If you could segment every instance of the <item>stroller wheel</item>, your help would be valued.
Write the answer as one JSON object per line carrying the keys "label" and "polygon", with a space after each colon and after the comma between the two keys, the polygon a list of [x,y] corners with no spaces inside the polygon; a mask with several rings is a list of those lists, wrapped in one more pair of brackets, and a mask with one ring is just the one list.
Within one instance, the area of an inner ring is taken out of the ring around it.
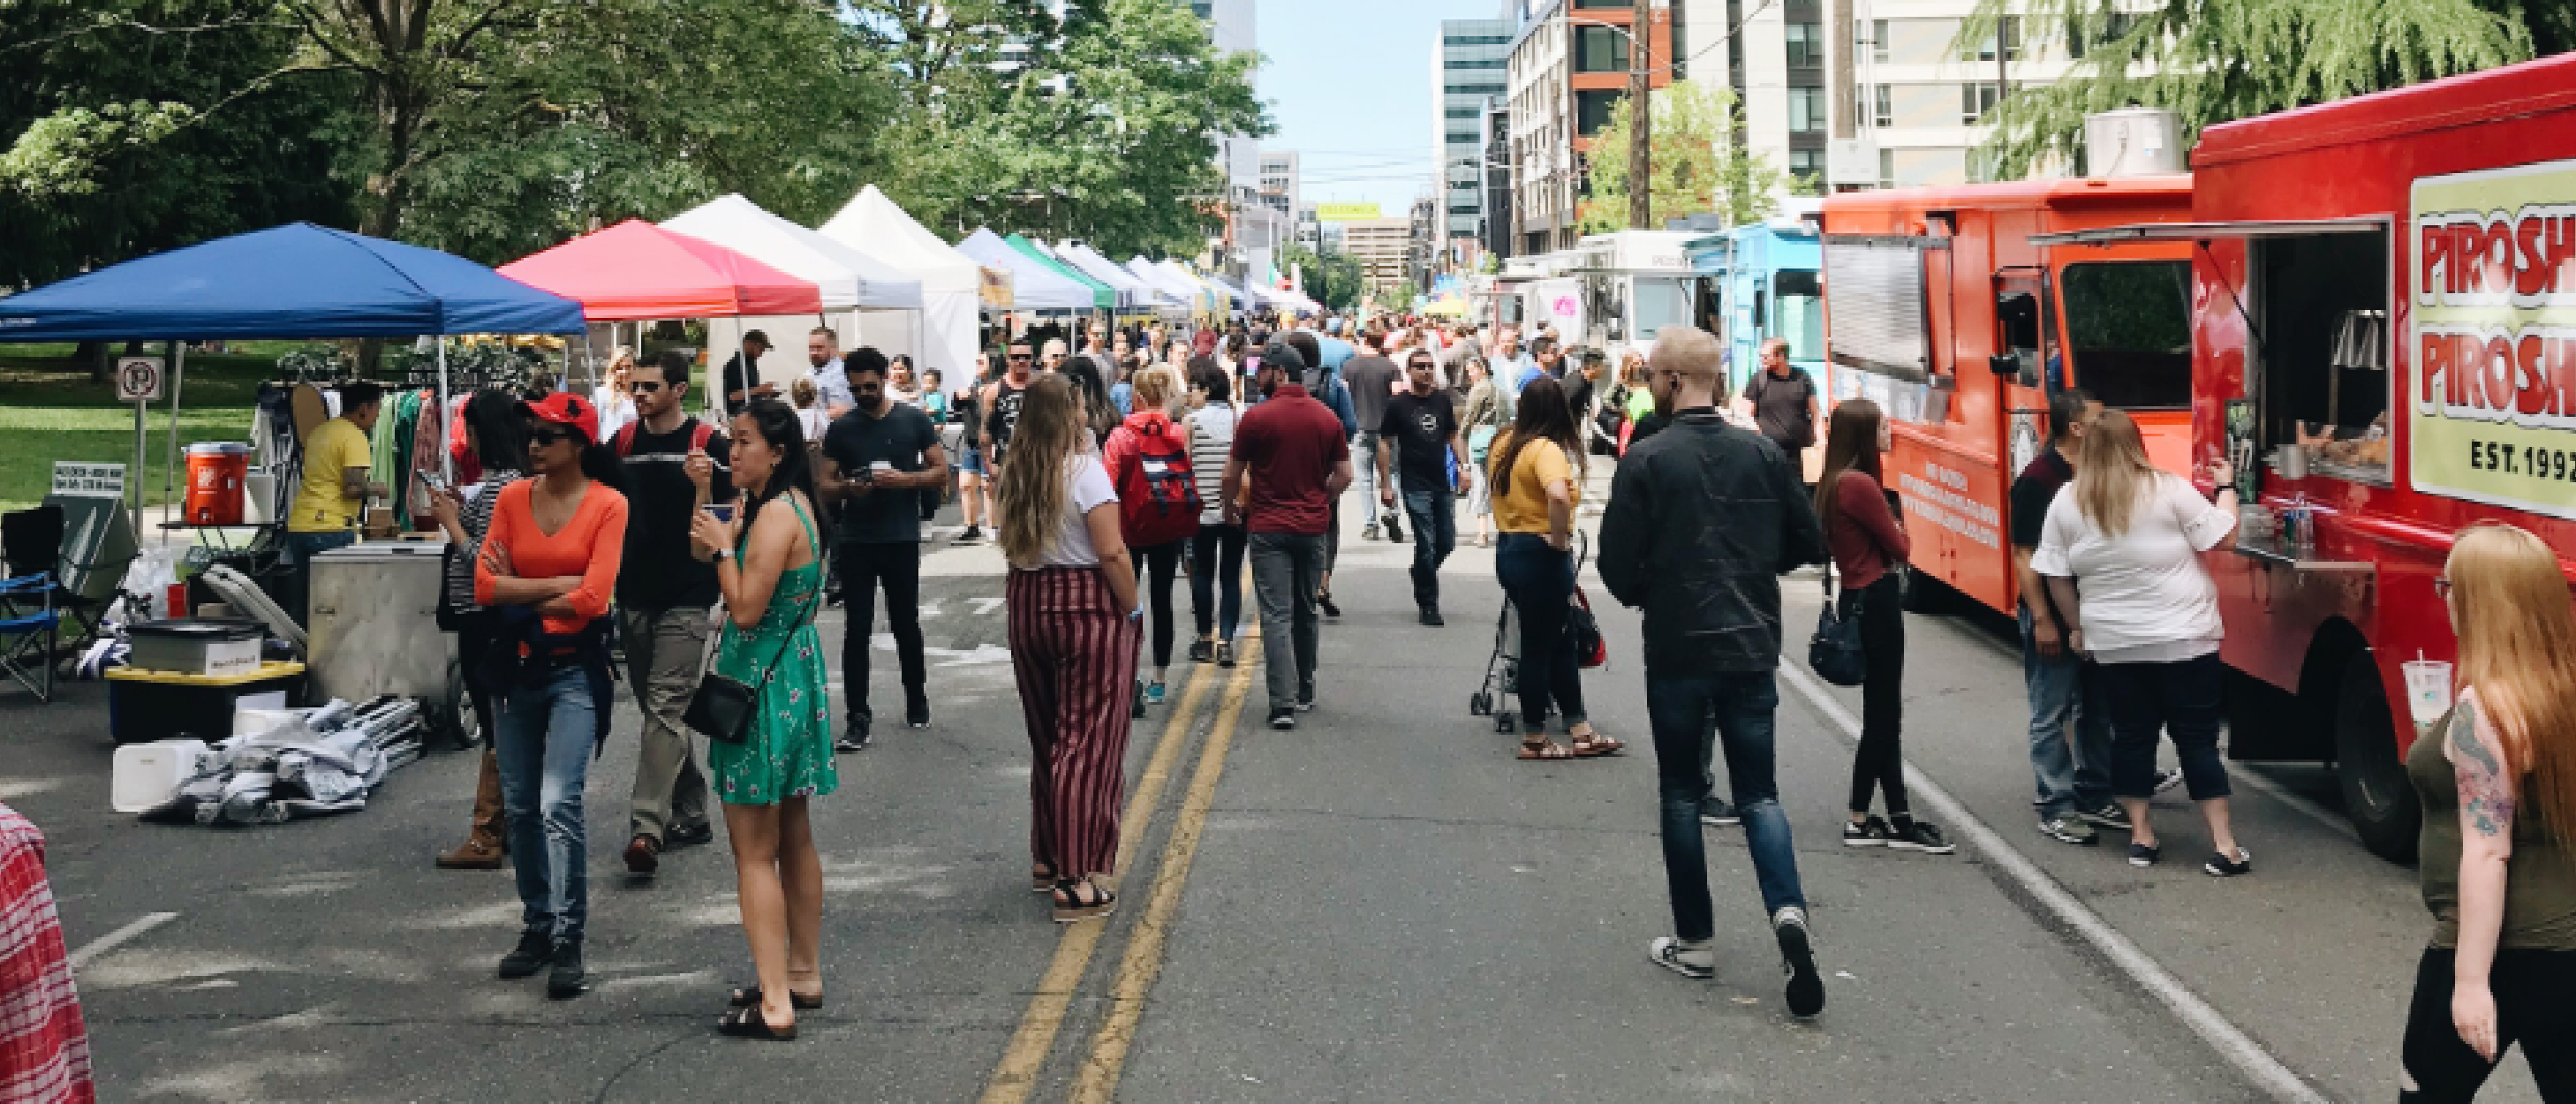
{"label": "stroller wheel", "polygon": [[1492,702],[1489,694],[1481,691],[1472,695],[1470,701],[1470,715],[1480,716],[1489,715],[1492,711]]}
{"label": "stroller wheel", "polygon": [[1516,726],[1512,717],[1506,713],[1497,713],[1494,717],[1494,729],[1496,733],[1508,735],[1516,732]]}

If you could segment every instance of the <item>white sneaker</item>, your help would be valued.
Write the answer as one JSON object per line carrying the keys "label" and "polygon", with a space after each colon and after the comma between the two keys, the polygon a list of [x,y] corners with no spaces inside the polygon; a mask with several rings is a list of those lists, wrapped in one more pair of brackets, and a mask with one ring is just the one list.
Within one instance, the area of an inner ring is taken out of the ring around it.
{"label": "white sneaker", "polygon": [[1714,952],[1708,940],[1690,942],[1667,936],[1655,938],[1650,944],[1649,951],[1650,961],[1688,977],[1699,979],[1709,979],[1714,977]]}

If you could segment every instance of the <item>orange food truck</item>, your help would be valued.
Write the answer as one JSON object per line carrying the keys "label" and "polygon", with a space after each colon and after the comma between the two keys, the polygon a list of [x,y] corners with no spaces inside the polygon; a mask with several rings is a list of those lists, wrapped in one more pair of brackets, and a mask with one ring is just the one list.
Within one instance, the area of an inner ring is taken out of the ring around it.
{"label": "orange food truck", "polygon": [[2186,222],[2191,216],[2191,180],[2183,174],[2106,179],[2071,179],[1845,193],[1825,199],[1822,216],[1827,378],[1821,383],[1832,400],[1866,396],[1886,410],[1892,428],[1886,475],[1914,541],[1913,568],[1906,578],[1908,605],[1919,610],[1957,593],[1998,611],[2013,611],[2017,597],[2009,542],[2007,488],[2044,446],[2046,396],[2058,386],[2076,384],[2137,417],[2159,466],[2183,471],[2192,433],[2190,242],[2162,242],[2074,247],[2034,245],[2033,236],[2153,222]]}

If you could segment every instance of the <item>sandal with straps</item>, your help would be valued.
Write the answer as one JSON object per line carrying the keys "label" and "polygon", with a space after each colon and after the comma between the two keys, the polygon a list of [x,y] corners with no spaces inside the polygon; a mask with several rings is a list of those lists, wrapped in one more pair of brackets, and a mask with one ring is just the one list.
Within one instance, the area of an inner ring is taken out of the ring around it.
{"label": "sandal with straps", "polygon": [[1522,740],[1516,758],[1524,761],[1563,760],[1575,758],[1575,753],[1545,737],[1535,737]]}
{"label": "sandal with straps", "polygon": [[[1114,912],[1117,895],[1091,878],[1059,880],[1052,890],[1054,899],[1053,918],[1057,923],[1071,923],[1106,917]],[[1079,891],[1088,888],[1090,895],[1087,900]]]}
{"label": "sandal with straps", "polygon": [[[756,986],[734,989],[728,997],[728,1007],[736,1009],[760,1007],[763,999],[762,990]],[[824,995],[797,993],[791,989],[789,993],[791,1008],[802,1011],[822,1009],[824,1003]]]}
{"label": "sandal with straps", "polygon": [[1572,737],[1572,754],[1579,758],[1608,757],[1620,754],[1626,746],[1624,742],[1596,732]]}
{"label": "sandal with straps", "polygon": [[798,1026],[792,1022],[783,1028],[772,1027],[766,1020],[760,1008],[756,1007],[730,1009],[719,1021],[719,1034],[726,1036],[776,1042],[792,1041],[798,1037]]}

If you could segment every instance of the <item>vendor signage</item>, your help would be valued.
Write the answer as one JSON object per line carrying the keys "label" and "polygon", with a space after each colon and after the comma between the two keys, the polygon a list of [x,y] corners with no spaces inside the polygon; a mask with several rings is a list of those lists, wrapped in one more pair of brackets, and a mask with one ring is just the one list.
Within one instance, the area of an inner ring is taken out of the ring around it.
{"label": "vendor signage", "polygon": [[2417,491],[2576,519],[2576,159],[2417,179],[2410,194],[2413,270],[2404,284],[2414,289],[2408,336],[2414,371],[2407,399],[2411,482]]}
{"label": "vendor signage", "polygon": [[1369,221],[1381,218],[1381,205],[1374,202],[1329,202],[1317,204],[1317,221],[1322,222],[1340,222]]}
{"label": "vendor signage", "polygon": [[130,356],[117,359],[114,375],[117,388],[117,397],[119,402],[146,402],[160,400],[163,395],[164,361],[157,357]]}
{"label": "vendor signage", "polygon": [[124,493],[125,465],[121,463],[106,463],[59,461],[54,464],[50,495],[57,496],[121,499]]}
{"label": "vendor signage", "polygon": [[978,293],[980,306],[991,309],[1006,310],[1011,308],[1015,301],[1015,291],[1012,274],[1009,270],[986,267],[979,267]]}

